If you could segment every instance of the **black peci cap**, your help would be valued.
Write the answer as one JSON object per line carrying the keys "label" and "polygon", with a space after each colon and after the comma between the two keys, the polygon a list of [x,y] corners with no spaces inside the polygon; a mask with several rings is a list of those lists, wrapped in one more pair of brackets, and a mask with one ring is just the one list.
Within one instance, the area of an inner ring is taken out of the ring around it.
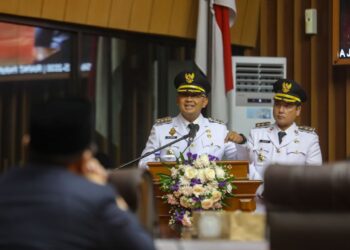
{"label": "black peci cap", "polygon": [[30,149],[41,154],[58,155],[72,155],[80,152],[89,147],[92,141],[93,122],[92,121],[92,108],[90,102],[84,99],[56,99],[48,102],[43,105],[37,106],[33,109],[30,122]]}
{"label": "black peci cap", "polygon": [[306,93],[298,83],[292,80],[286,79],[278,79],[273,85],[273,91],[276,93],[274,97],[275,100],[278,100],[291,103],[298,103],[305,102],[307,99]]}
{"label": "black peci cap", "polygon": [[202,93],[206,94],[210,93],[211,87],[208,80],[204,74],[199,71],[191,71],[187,70],[189,71],[183,71],[178,74],[177,75],[174,80],[174,84],[176,89],[178,93],[188,92],[195,93]]}

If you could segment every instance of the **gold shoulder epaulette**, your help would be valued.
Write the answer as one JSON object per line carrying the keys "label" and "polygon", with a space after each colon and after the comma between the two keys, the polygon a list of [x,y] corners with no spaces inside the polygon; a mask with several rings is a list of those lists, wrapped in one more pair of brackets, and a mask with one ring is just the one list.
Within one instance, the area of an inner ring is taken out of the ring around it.
{"label": "gold shoulder epaulette", "polygon": [[156,125],[166,124],[171,122],[172,121],[172,117],[168,116],[169,117],[165,117],[157,119],[156,120]]}
{"label": "gold shoulder epaulette", "polygon": [[307,126],[298,126],[298,129],[301,131],[310,133],[314,133],[315,132],[315,128],[314,128]]}
{"label": "gold shoulder epaulette", "polygon": [[269,127],[271,124],[271,122],[263,122],[259,123],[256,123],[255,126],[257,128],[262,128]]}
{"label": "gold shoulder epaulette", "polygon": [[224,124],[226,124],[224,122],[218,119],[213,119],[215,118],[208,117],[209,122],[213,123]]}

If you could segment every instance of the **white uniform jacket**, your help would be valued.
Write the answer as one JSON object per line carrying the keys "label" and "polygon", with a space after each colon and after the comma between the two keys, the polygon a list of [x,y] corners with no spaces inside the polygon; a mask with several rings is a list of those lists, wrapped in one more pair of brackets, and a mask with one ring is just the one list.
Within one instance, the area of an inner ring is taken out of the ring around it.
{"label": "white uniform jacket", "polygon": [[[164,149],[159,152],[160,159],[163,161],[176,161],[182,151],[186,159],[186,153],[190,152],[197,155],[206,154],[214,156],[220,159],[227,159],[234,160],[241,159],[248,160],[248,155],[245,150],[242,150],[242,154],[238,156],[236,144],[232,143],[233,142],[224,143],[224,140],[228,132],[226,125],[216,120],[204,117],[201,115],[192,123],[199,124],[199,129],[192,143],[188,147],[188,140],[182,140]],[[182,117],[181,113],[177,117],[171,118],[171,117],[160,119],[153,126],[145,148],[142,153],[143,155],[156,149],[189,133],[188,124],[190,123]],[[147,162],[156,161],[156,156],[153,154],[140,160],[139,165],[140,168],[147,168]]]}
{"label": "white uniform jacket", "polygon": [[262,180],[265,169],[269,164],[298,165],[322,165],[322,159],[318,136],[312,129],[307,129],[304,127],[299,127],[294,123],[285,131],[286,133],[280,145],[277,132],[281,131],[276,124],[268,125],[268,126],[255,128],[251,130],[248,140],[248,144],[250,163],[250,178]]}

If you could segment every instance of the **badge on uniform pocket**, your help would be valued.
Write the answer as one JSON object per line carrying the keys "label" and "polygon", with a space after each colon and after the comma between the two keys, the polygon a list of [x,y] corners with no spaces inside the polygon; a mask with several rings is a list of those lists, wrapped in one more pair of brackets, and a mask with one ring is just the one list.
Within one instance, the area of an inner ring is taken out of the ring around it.
{"label": "badge on uniform pocket", "polygon": [[265,156],[261,153],[259,153],[258,156],[258,160],[259,162],[263,162],[265,160]]}

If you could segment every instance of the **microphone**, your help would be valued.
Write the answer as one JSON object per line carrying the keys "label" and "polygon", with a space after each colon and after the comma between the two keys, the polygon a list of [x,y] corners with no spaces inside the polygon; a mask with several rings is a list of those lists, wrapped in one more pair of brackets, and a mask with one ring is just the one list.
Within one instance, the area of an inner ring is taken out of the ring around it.
{"label": "microphone", "polygon": [[189,124],[190,131],[189,132],[189,133],[181,137],[162,146],[144,154],[137,158],[122,165],[114,169],[113,171],[123,168],[131,164],[152,154],[178,142],[185,139],[189,138],[188,143],[189,141],[187,148],[186,146],[185,151],[194,139],[198,130],[199,130],[199,125],[197,124]]}
{"label": "microphone", "polygon": [[188,136],[189,140],[189,142],[193,142],[194,139],[198,130],[199,130],[199,125],[197,124],[191,124],[193,123],[189,124],[188,126],[190,129]]}

